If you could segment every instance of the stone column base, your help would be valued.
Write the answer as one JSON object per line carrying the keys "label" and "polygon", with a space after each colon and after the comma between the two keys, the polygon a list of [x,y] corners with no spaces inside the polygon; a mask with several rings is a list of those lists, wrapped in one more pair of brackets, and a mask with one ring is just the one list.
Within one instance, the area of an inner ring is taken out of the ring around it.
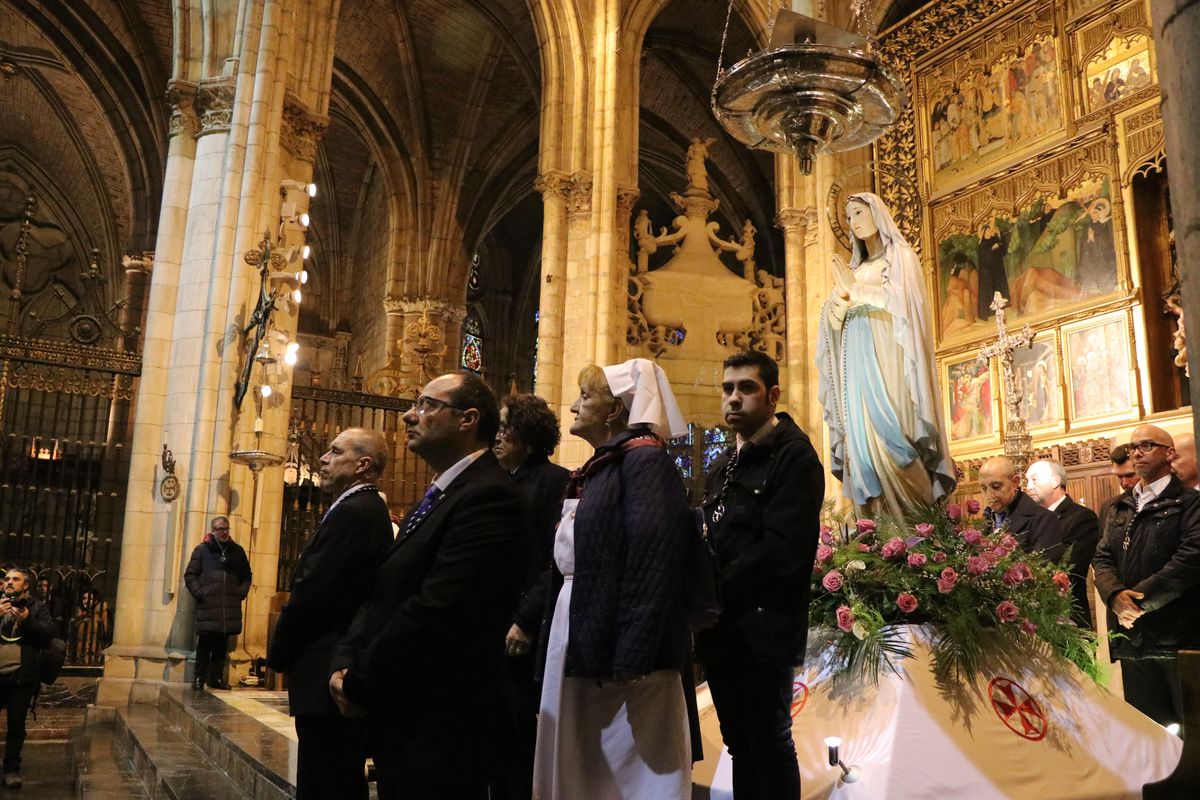
{"label": "stone column base", "polygon": [[183,683],[188,680],[189,663],[193,654],[189,651],[167,650],[160,647],[127,647],[111,646],[105,652],[104,674],[99,683],[97,706],[124,706],[131,703],[157,703],[159,688],[165,683]]}

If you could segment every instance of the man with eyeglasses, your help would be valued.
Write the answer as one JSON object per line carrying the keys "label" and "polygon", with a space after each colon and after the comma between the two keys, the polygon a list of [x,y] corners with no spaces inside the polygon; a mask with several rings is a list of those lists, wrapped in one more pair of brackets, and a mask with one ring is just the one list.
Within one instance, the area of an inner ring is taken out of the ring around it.
{"label": "man with eyeglasses", "polygon": [[3,594],[0,598],[0,706],[7,711],[2,783],[5,788],[19,788],[23,784],[20,774],[21,754],[26,735],[26,719],[38,683],[37,664],[40,650],[50,644],[55,635],[55,628],[45,604],[29,595],[30,577],[24,570],[9,569],[2,580]]}
{"label": "man with eyeglasses", "polygon": [[389,511],[375,484],[386,470],[389,446],[381,433],[363,428],[349,428],[337,434],[320,460],[321,489],[332,501],[317,528],[306,542],[295,569],[290,595],[272,632],[267,664],[287,674],[290,712],[294,717],[299,744],[297,758],[297,800],[366,800],[368,793],[365,771],[368,731],[365,719],[342,715],[330,696],[328,685],[334,648],[348,629],[358,610],[369,597],[377,569],[393,540]]}
{"label": "man with eyeglasses", "polygon": [[441,375],[428,383],[412,408],[403,416],[409,448],[439,473],[421,501],[409,512],[379,569],[369,603],[363,607],[336,653],[328,689],[345,714],[360,708],[368,712],[380,800],[399,798],[487,799],[489,776],[497,774],[511,739],[500,734],[505,716],[499,688],[504,656],[504,639],[529,557],[525,503],[518,487],[491,450],[499,428],[499,409],[490,388],[474,373]]}
{"label": "man with eyeglasses", "polygon": [[1115,504],[1125,495],[1131,495],[1134,488],[1140,483],[1140,479],[1133,467],[1129,445],[1124,443],[1116,446],[1110,451],[1111,473],[1117,480],[1121,493],[1110,498],[1103,503],[1098,514],[1101,532],[1105,531],[1110,513]]}
{"label": "man with eyeglasses", "polygon": [[1093,562],[1096,588],[1108,608],[1109,630],[1123,634],[1109,642],[1112,659],[1120,660],[1125,700],[1162,725],[1184,722],[1177,655],[1179,649],[1200,649],[1200,626],[1195,625],[1200,613],[1200,492],[1186,488],[1170,470],[1175,453],[1173,439],[1163,430],[1150,424],[1136,427],[1129,443],[1131,459],[1140,481],[1131,494],[1121,496],[1114,505]]}

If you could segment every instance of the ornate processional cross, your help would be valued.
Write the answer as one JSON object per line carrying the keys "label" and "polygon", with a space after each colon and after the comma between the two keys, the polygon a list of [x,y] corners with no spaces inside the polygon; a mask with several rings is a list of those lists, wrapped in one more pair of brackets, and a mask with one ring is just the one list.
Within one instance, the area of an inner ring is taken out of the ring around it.
{"label": "ornate processional cross", "polygon": [[1013,352],[1020,347],[1032,347],[1034,335],[1028,324],[1015,334],[1008,333],[1004,308],[1008,305],[1008,301],[997,290],[990,308],[994,311],[998,334],[997,340],[980,351],[978,362],[983,365],[993,358],[998,358],[1004,390],[1004,401],[1006,409],[1004,444],[1004,453],[1022,473],[1032,458],[1031,436],[1027,432],[1024,419],[1020,411],[1022,396],[1013,365]]}

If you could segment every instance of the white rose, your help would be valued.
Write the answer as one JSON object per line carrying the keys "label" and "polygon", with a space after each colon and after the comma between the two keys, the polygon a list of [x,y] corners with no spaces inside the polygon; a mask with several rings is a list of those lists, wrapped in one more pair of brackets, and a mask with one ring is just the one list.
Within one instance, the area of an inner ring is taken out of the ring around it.
{"label": "white rose", "polygon": [[864,562],[860,560],[853,560],[846,563],[844,567],[844,573],[850,573],[866,569],[866,566]]}
{"label": "white rose", "polygon": [[860,622],[856,621],[852,627],[852,633],[860,640],[864,639],[867,634],[867,628]]}

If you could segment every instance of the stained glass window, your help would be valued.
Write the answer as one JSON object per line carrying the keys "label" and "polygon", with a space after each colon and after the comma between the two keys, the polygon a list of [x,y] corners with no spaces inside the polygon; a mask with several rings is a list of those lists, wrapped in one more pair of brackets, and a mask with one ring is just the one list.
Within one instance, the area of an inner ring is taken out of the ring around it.
{"label": "stained glass window", "polygon": [[482,372],[484,366],[483,353],[483,328],[481,319],[476,309],[471,306],[464,320],[462,329],[463,333],[461,357],[460,362],[462,368],[478,373]]}
{"label": "stained glass window", "polygon": [[694,435],[695,427],[694,423],[689,423],[687,433],[682,436],[667,440],[668,449],[674,460],[678,471],[685,482],[691,481],[693,474]]}
{"label": "stained glass window", "polygon": [[721,428],[705,428],[702,433],[703,449],[702,447],[703,470],[705,474],[709,473],[713,461],[728,447],[734,443],[733,435],[731,431]]}

